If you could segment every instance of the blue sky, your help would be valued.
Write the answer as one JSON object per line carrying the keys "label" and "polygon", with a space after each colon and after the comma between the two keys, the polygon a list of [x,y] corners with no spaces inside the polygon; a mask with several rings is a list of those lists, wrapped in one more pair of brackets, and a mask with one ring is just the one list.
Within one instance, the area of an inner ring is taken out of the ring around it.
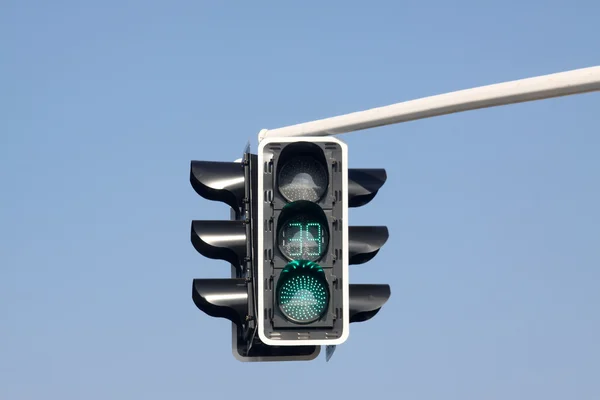
{"label": "blue sky", "polygon": [[350,338],[327,364],[323,357],[304,363],[242,364],[231,357],[229,321],[208,317],[195,308],[191,298],[191,279],[228,276],[226,263],[201,257],[188,240],[191,219],[228,218],[227,206],[199,198],[189,184],[189,160],[235,160],[249,141],[256,150],[258,131],[470,87],[600,64],[597,17],[600,3],[592,1],[509,1],[299,2],[105,1],[8,1],[0,5],[0,86],[0,228],[0,399],[238,398],[253,387],[292,400],[312,395],[373,397],[380,391],[390,398],[423,399],[597,399],[600,395],[600,244],[600,122],[600,94],[588,94],[446,116],[339,136],[349,144],[350,166],[387,168],[388,181],[372,204],[351,211],[351,224],[387,224],[391,239],[373,261],[351,268],[352,283],[390,283],[393,297],[373,320],[351,326]]}

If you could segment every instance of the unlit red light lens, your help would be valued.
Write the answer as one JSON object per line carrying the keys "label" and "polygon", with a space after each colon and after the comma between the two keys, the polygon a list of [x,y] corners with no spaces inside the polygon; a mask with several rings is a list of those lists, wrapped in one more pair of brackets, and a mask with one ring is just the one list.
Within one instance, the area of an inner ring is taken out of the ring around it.
{"label": "unlit red light lens", "polygon": [[289,201],[306,200],[316,202],[322,198],[327,188],[328,180],[328,174],[325,166],[314,158],[309,156],[303,156],[301,157],[296,157],[284,164],[279,173],[278,179],[279,189],[282,195]]}

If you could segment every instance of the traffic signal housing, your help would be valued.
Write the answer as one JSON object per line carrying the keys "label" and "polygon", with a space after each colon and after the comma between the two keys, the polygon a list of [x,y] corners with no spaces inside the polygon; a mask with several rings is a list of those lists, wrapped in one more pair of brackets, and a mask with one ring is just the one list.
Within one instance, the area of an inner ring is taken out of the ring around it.
{"label": "traffic signal housing", "polygon": [[[363,322],[373,318],[381,309],[391,295],[391,290],[389,284],[350,284],[349,305],[349,313],[350,323]],[[349,232],[348,256],[350,265],[363,264],[373,259],[388,240],[389,234],[387,226],[350,226]],[[376,168],[363,169],[353,168],[348,170],[348,203],[351,208],[363,207],[373,200],[387,179],[386,169]]]}
{"label": "traffic signal housing", "polygon": [[199,161],[192,161],[190,168],[190,182],[195,191],[204,198],[225,203],[229,205],[232,211],[230,220],[194,220],[191,225],[191,241],[195,249],[201,254],[209,258],[227,261],[232,265],[232,278],[220,279],[194,279],[193,284],[192,298],[197,307],[210,316],[226,318],[238,325],[242,325],[247,313],[248,294],[243,272],[245,268],[244,261],[247,254],[247,228],[242,215],[247,184],[244,169],[241,163],[229,162]]}
{"label": "traffic signal housing", "polygon": [[256,274],[255,252],[256,234],[253,228],[256,212],[256,177],[257,157],[247,151],[239,162],[192,161],[190,168],[190,182],[195,191],[203,198],[224,203],[230,206],[230,220],[194,220],[191,225],[191,243],[198,252],[208,258],[226,261],[231,264],[230,277],[219,279],[194,279],[192,286],[192,299],[197,308],[213,317],[229,319],[232,323],[232,351],[235,358],[241,361],[276,361],[311,360],[317,357],[320,352],[320,346],[266,346],[256,335],[256,283],[253,278]]}
{"label": "traffic signal housing", "polygon": [[291,346],[302,345],[339,345],[349,337],[349,323],[366,321],[377,313],[390,296],[390,285],[365,285],[349,284],[349,265],[365,263],[374,257],[388,238],[387,227],[348,227],[348,209],[365,205],[372,200],[386,179],[385,169],[348,169],[348,146],[338,139],[330,137],[263,138],[258,149],[257,229],[258,331],[260,340],[267,345]]}

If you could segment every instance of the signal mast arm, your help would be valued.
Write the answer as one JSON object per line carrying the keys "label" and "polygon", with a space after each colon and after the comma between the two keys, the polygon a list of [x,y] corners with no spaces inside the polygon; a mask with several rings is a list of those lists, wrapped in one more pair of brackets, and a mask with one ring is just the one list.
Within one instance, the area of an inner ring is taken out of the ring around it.
{"label": "signal mast arm", "polygon": [[490,85],[432,96],[353,113],[270,130],[266,129],[261,130],[258,136],[259,142],[267,137],[330,136],[360,130],[465,111],[576,94],[591,92],[600,90],[600,66],[581,69]]}

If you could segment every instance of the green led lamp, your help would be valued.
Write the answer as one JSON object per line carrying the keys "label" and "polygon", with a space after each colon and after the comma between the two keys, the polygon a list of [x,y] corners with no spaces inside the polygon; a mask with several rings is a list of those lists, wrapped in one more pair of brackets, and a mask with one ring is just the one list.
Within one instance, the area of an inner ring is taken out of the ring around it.
{"label": "green led lamp", "polygon": [[293,260],[282,270],[276,291],[276,300],[280,310],[287,319],[298,324],[307,324],[320,319],[327,312],[329,305],[329,290],[324,271],[317,263],[305,260]]}

